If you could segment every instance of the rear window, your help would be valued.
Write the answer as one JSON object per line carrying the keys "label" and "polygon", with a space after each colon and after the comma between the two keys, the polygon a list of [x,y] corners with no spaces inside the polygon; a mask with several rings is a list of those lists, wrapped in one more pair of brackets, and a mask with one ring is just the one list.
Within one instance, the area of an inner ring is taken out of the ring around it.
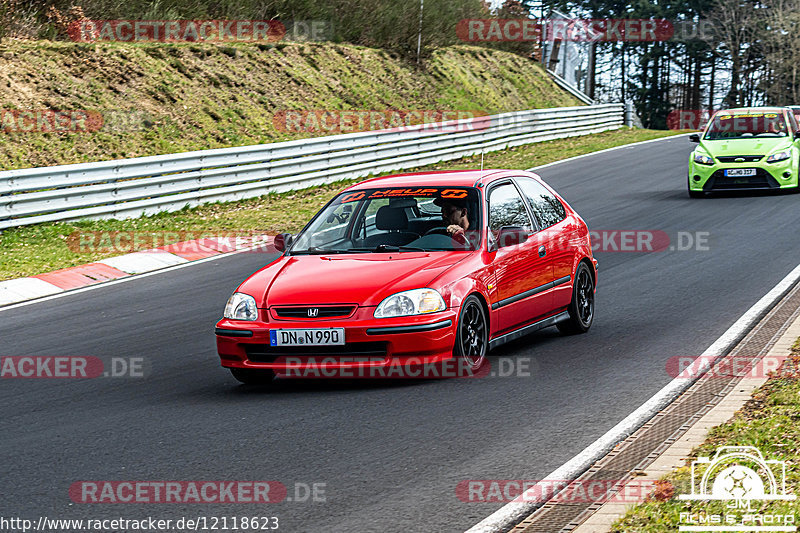
{"label": "rear window", "polygon": [[515,178],[527,199],[542,230],[556,224],[561,221],[566,217],[566,210],[559,200],[541,184],[535,180],[530,178]]}

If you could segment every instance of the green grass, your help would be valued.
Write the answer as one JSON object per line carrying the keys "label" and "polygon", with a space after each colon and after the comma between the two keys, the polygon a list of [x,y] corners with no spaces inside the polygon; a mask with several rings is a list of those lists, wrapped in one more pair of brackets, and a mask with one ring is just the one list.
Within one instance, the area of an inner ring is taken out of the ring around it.
{"label": "green grass", "polygon": [[[163,242],[164,233],[174,233],[179,231],[212,233],[257,231],[266,233],[297,232],[334,194],[353,182],[340,182],[330,185],[280,194],[273,194],[237,202],[211,204],[176,212],[125,220],[93,220],[35,225],[7,230],[0,234],[0,280],[33,275],[89,262],[135,250],[81,252],[70,248],[70,237],[80,233],[121,231],[142,234],[156,233],[159,244],[168,244],[184,238],[173,238]],[[523,169],[615,146],[672,135],[677,132],[623,129],[589,136],[544,142],[486,154],[484,168],[508,168]],[[480,156],[427,166],[419,170],[467,169],[480,167]]]}
{"label": "green grass", "polygon": [[[662,485],[671,484],[676,495],[669,499],[661,500],[654,498],[633,508],[620,520],[615,523],[612,529],[614,533],[648,533],[675,532],[680,524],[679,520],[681,512],[720,514],[733,511],[725,508],[726,502],[682,501],[677,499],[678,494],[689,493],[691,489],[690,463],[693,459],[700,456],[713,457],[717,448],[724,445],[733,446],[756,446],[767,459],[777,459],[786,463],[786,492],[796,495],[800,493],[800,379],[800,349],[796,341],[791,357],[786,360],[783,368],[760,388],[731,421],[713,428],[705,442],[693,451],[687,465],[662,478]],[[783,502],[752,501],[753,510],[747,513],[791,515],[796,517],[798,501]]]}
{"label": "green grass", "polygon": [[102,112],[105,119],[99,131],[58,133],[0,131],[0,170],[85,162],[265,143],[328,134],[324,132],[284,132],[273,122],[276,115],[283,110],[431,110],[474,111],[489,114],[519,110],[580,105],[579,101],[556,85],[538,64],[517,54],[461,45],[434,50],[422,67],[379,49],[332,43],[281,43],[272,47],[247,44],[78,43],[41,41],[11,41],[0,43],[0,109],[34,110],[52,109]]}

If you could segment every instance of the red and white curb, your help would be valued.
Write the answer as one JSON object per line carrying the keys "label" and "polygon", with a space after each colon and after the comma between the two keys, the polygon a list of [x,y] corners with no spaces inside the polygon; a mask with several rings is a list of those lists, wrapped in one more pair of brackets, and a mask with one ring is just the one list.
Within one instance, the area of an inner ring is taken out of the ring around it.
{"label": "red and white curb", "polygon": [[233,241],[228,238],[206,238],[181,242],[161,247],[108,258],[95,262],[28,277],[14,279],[0,282],[0,307],[48,296],[105,282],[155,271],[191,262],[259,249],[268,252],[276,252],[273,243],[273,236],[262,235],[239,237]]}

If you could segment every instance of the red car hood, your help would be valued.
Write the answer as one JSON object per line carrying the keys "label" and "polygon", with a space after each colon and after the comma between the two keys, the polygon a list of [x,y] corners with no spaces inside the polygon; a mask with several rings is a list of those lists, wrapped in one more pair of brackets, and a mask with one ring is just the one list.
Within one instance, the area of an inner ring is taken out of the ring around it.
{"label": "red car hood", "polygon": [[403,290],[425,287],[447,268],[467,257],[469,253],[427,252],[406,252],[392,254],[382,253],[326,255],[303,255],[283,257],[254,274],[243,283],[239,290],[255,297],[260,308],[278,305],[327,304],[341,304],[350,303],[366,306],[377,306],[385,297]]}

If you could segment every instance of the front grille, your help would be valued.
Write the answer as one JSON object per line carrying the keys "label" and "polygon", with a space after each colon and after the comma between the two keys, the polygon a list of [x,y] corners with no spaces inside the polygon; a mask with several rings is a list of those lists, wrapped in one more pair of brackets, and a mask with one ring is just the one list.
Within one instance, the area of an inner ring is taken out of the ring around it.
{"label": "front grille", "polygon": [[[719,162],[723,163],[746,162],[758,162],[765,156],[761,155],[740,155],[738,156],[721,156],[716,158]],[[743,161],[737,161],[741,159]]]}
{"label": "front grille", "polygon": [[[350,361],[356,358],[366,360],[385,360],[388,350],[388,342],[354,342],[339,346],[274,346],[263,344],[243,344],[248,360],[253,362],[268,363],[274,362],[279,357],[310,358],[345,358]],[[317,363],[322,362],[317,359]]]}
{"label": "front grille", "polygon": [[741,177],[730,177],[724,176],[724,170],[718,170],[714,172],[704,186],[704,190],[708,191],[715,190],[765,189],[771,189],[780,187],[779,183],[764,169],[758,168],[755,176]]}
{"label": "front grille", "polygon": [[343,306],[308,306],[284,307],[272,308],[277,318],[298,319],[316,319],[342,317],[348,317],[353,313],[356,307],[355,305],[347,305]]}

